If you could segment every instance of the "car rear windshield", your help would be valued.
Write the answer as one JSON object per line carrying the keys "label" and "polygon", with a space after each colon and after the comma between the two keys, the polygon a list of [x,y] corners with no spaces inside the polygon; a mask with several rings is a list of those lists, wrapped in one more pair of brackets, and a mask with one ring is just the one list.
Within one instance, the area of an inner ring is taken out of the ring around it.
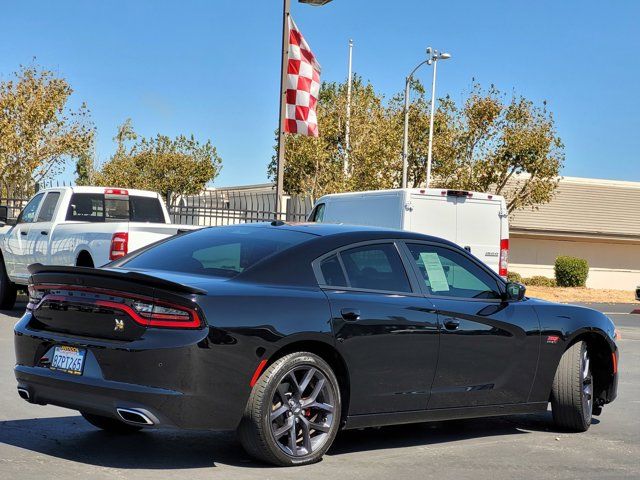
{"label": "car rear windshield", "polygon": [[104,222],[123,221],[144,222],[165,223],[164,213],[158,198],[132,195],[107,195],[99,193],[74,193],[71,198],[66,218],[67,221]]}
{"label": "car rear windshield", "polygon": [[213,227],[178,236],[157,245],[124,262],[121,266],[127,268],[159,270],[183,273],[189,273],[227,277],[234,277],[261,261],[277,253],[314,238],[311,234],[288,230],[264,227],[232,226],[228,227]]}

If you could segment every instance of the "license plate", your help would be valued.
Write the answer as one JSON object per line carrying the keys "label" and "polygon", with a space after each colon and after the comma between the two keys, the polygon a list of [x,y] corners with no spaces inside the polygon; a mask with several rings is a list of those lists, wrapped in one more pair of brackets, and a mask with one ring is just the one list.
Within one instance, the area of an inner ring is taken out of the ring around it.
{"label": "license plate", "polygon": [[54,351],[53,358],[50,365],[51,370],[61,371],[69,374],[78,375],[82,374],[86,350],[74,347],[66,346],[55,346]]}

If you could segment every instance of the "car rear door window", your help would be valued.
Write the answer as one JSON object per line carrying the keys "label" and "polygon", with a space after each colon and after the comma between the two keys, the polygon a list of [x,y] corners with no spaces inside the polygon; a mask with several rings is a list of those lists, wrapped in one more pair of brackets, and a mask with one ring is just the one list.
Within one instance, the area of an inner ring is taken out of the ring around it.
{"label": "car rear door window", "polygon": [[340,256],[344,265],[350,287],[360,289],[400,292],[411,292],[411,287],[403,264],[395,245],[391,243],[383,243],[362,246],[341,251]]}
{"label": "car rear door window", "polygon": [[46,196],[44,200],[36,221],[41,222],[47,222],[51,221],[57,205],[59,200],[60,194],[59,192],[49,192]]}
{"label": "car rear door window", "polygon": [[407,244],[411,257],[418,269],[429,294],[439,296],[482,299],[499,299],[501,296],[497,281],[491,275],[470,259],[460,253],[448,248],[427,244]]}

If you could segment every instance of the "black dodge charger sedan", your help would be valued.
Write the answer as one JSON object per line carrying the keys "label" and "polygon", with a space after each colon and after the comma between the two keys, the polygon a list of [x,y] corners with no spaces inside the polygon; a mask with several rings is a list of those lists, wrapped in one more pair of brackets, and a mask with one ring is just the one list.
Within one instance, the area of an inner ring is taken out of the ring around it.
{"label": "black dodge charger sedan", "polygon": [[19,396],[34,404],[51,404],[78,410],[89,423],[106,430],[125,433],[148,427],[175,427],[189,429],[237,430],[242,443],[251,456],[279,465],[307,464],[319,460],[333,442],[338,430],[404,423],[545,411],[550,402],[557,429],[587,431],[593,416],[616,397],[618,351],[612,322],[604,314],[586,308],[549,303],[525,297],[523,285],[507,283],[462,248],[442,239],[401,231],[339,225],[274,223],[209,228],[180,235],[135,252],[101,269],[32,265],[28,310],[15,326],[16,374]]}

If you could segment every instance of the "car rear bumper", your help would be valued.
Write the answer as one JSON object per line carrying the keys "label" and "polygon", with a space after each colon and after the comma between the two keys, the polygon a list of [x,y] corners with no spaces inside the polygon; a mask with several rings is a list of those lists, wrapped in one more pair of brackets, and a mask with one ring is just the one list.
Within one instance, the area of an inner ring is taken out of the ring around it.
{"label": "car rear bumper", "polygon": [[[49,404],[103,416],[122,419],[117,409],[126,409],[144,412],[152,421],[148,426],[173,427],[189,429],[233,430],[238,426],[249,393],[248,380],[242,384],[237,381],[250,373],[235,372],[231,378],[225,364],[220,362],[220,355],[207,341],[208,331],[149,331],[140,340],[124,345],[118,342],[77,337],[29,328],[29,312],[16,324],[14,337],[16,357],[15,374],[20,395],[33,404]],[[66,345],[86,349],[86,357],[82,375],[75,375],[49,369],[40,359],[56,345]]]}
{"label": "car rear bumper", "polygon": [[142,411],[151,421],[150,426],[161,426],[185,428],[202,428],[202,425],[191,425],[192,420],[184,416],[181,412],[193,410],[198,399],[184,395],[180,392],[163,389],[81,377],[74,377],[68,374],[55,372],[43,367],[31,367],[16,365],[15,374],[18,384],[18,389],[26,392],[30,403],[55,405],[97,415],[121,419],[118,409]]}

